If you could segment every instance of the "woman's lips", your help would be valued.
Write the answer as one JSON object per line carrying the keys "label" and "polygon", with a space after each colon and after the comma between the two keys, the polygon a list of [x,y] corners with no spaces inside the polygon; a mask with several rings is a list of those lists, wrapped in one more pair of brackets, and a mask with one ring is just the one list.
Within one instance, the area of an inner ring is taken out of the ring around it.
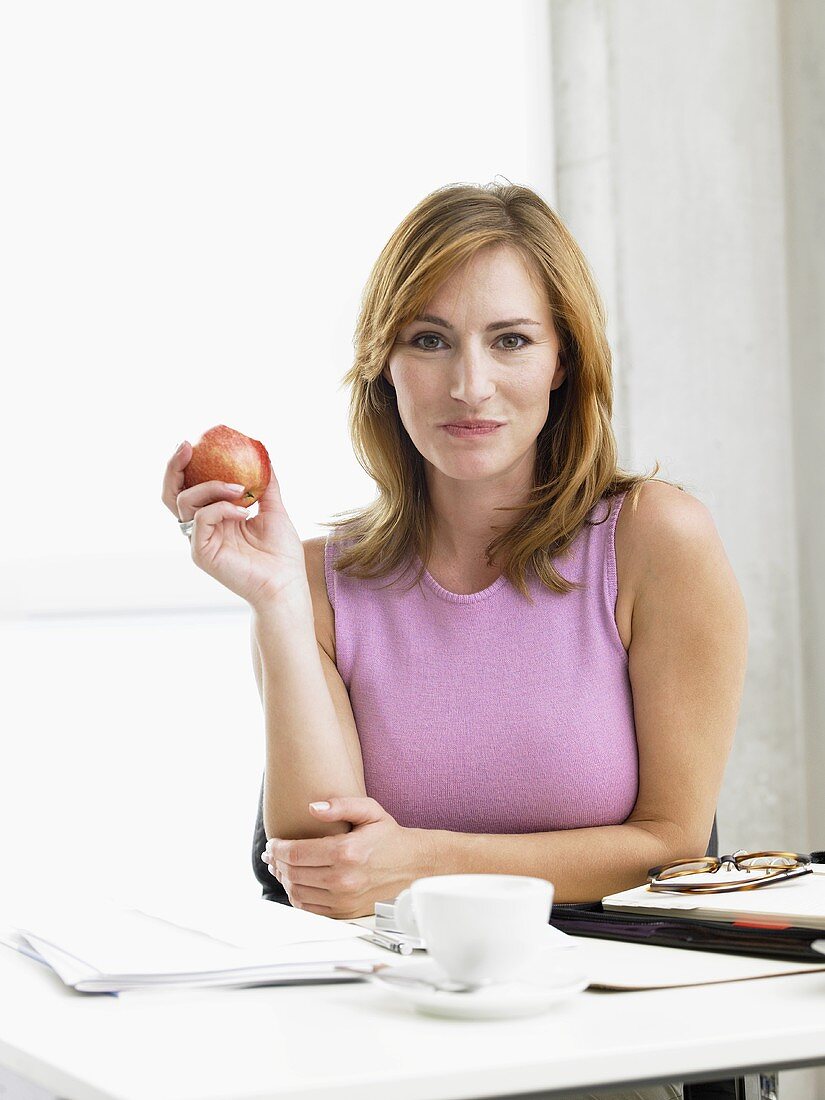
{"label": "woman's lips", "polygon": [[502,423],[478,427],[463,427],[456,425],[442,425],[443,429],[453,436],[459,438],[468,438],[491,435],[504,425]]}

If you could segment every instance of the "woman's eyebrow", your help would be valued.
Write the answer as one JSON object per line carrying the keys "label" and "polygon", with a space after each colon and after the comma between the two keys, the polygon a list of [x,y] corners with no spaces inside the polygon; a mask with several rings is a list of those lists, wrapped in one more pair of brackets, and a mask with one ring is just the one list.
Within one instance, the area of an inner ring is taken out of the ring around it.
{"label": "woman's eyebrow", "polygon": [[[539,326],[540,322],[535,321],[528,318],[514,318],[514,319],[499,321],[488,325],[485,331],[489,332],[514,325],[523,324]],[[415,317],[413,321],[420,321],[438,325],[452,331],[453,327],[446,320],[434,315],[426,314]]]}

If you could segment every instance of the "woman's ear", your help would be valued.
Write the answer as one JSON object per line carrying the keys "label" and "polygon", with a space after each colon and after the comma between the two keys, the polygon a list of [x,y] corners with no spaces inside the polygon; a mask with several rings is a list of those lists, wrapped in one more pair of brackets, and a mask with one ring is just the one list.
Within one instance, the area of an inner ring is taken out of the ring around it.
{"label": "woman's ear", "polygon": [[384,367],[382,371],[382,375],[389,384],[394,388],[394,384],[392,380],[390,368],[388,362]]}
{"label": "woman's ear", "polygon": [[566,378],[566,367],[563,362],[561,352],[558,352],[557,363],[551,385],[551,391],[552,391],[560,387]]}

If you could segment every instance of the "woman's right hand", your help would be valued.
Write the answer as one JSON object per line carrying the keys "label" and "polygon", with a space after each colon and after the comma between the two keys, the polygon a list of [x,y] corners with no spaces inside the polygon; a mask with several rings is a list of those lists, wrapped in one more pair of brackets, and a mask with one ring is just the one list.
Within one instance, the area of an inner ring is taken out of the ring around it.
{"label": "woman's right hand", "polygon": [[209,481],[184,490],[184,469],[191,459],[192,445],[185,441],[168,462],[163,481],[162,500],[178,521],[194,520],[190,542],[192,558],[196,565],[258,610],[289,599],[310,599],[303,545],[283,505],[278,482],[272,467],[269,485],[258,501],[259,511],[255,517],[247,519],[247,509],[236,503],[242,495],[219,481]]}

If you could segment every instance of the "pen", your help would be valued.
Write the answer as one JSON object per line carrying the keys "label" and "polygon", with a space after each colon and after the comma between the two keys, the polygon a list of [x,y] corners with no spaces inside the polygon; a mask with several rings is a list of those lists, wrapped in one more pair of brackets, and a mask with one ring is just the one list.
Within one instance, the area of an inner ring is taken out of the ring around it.
{"label": "pen", "polygon": [[371,932],[360,937],[367,941],[386,948],[405,956],[412,954],[413,949],[409,944],[391,939],[382,935],[380,932]]}

